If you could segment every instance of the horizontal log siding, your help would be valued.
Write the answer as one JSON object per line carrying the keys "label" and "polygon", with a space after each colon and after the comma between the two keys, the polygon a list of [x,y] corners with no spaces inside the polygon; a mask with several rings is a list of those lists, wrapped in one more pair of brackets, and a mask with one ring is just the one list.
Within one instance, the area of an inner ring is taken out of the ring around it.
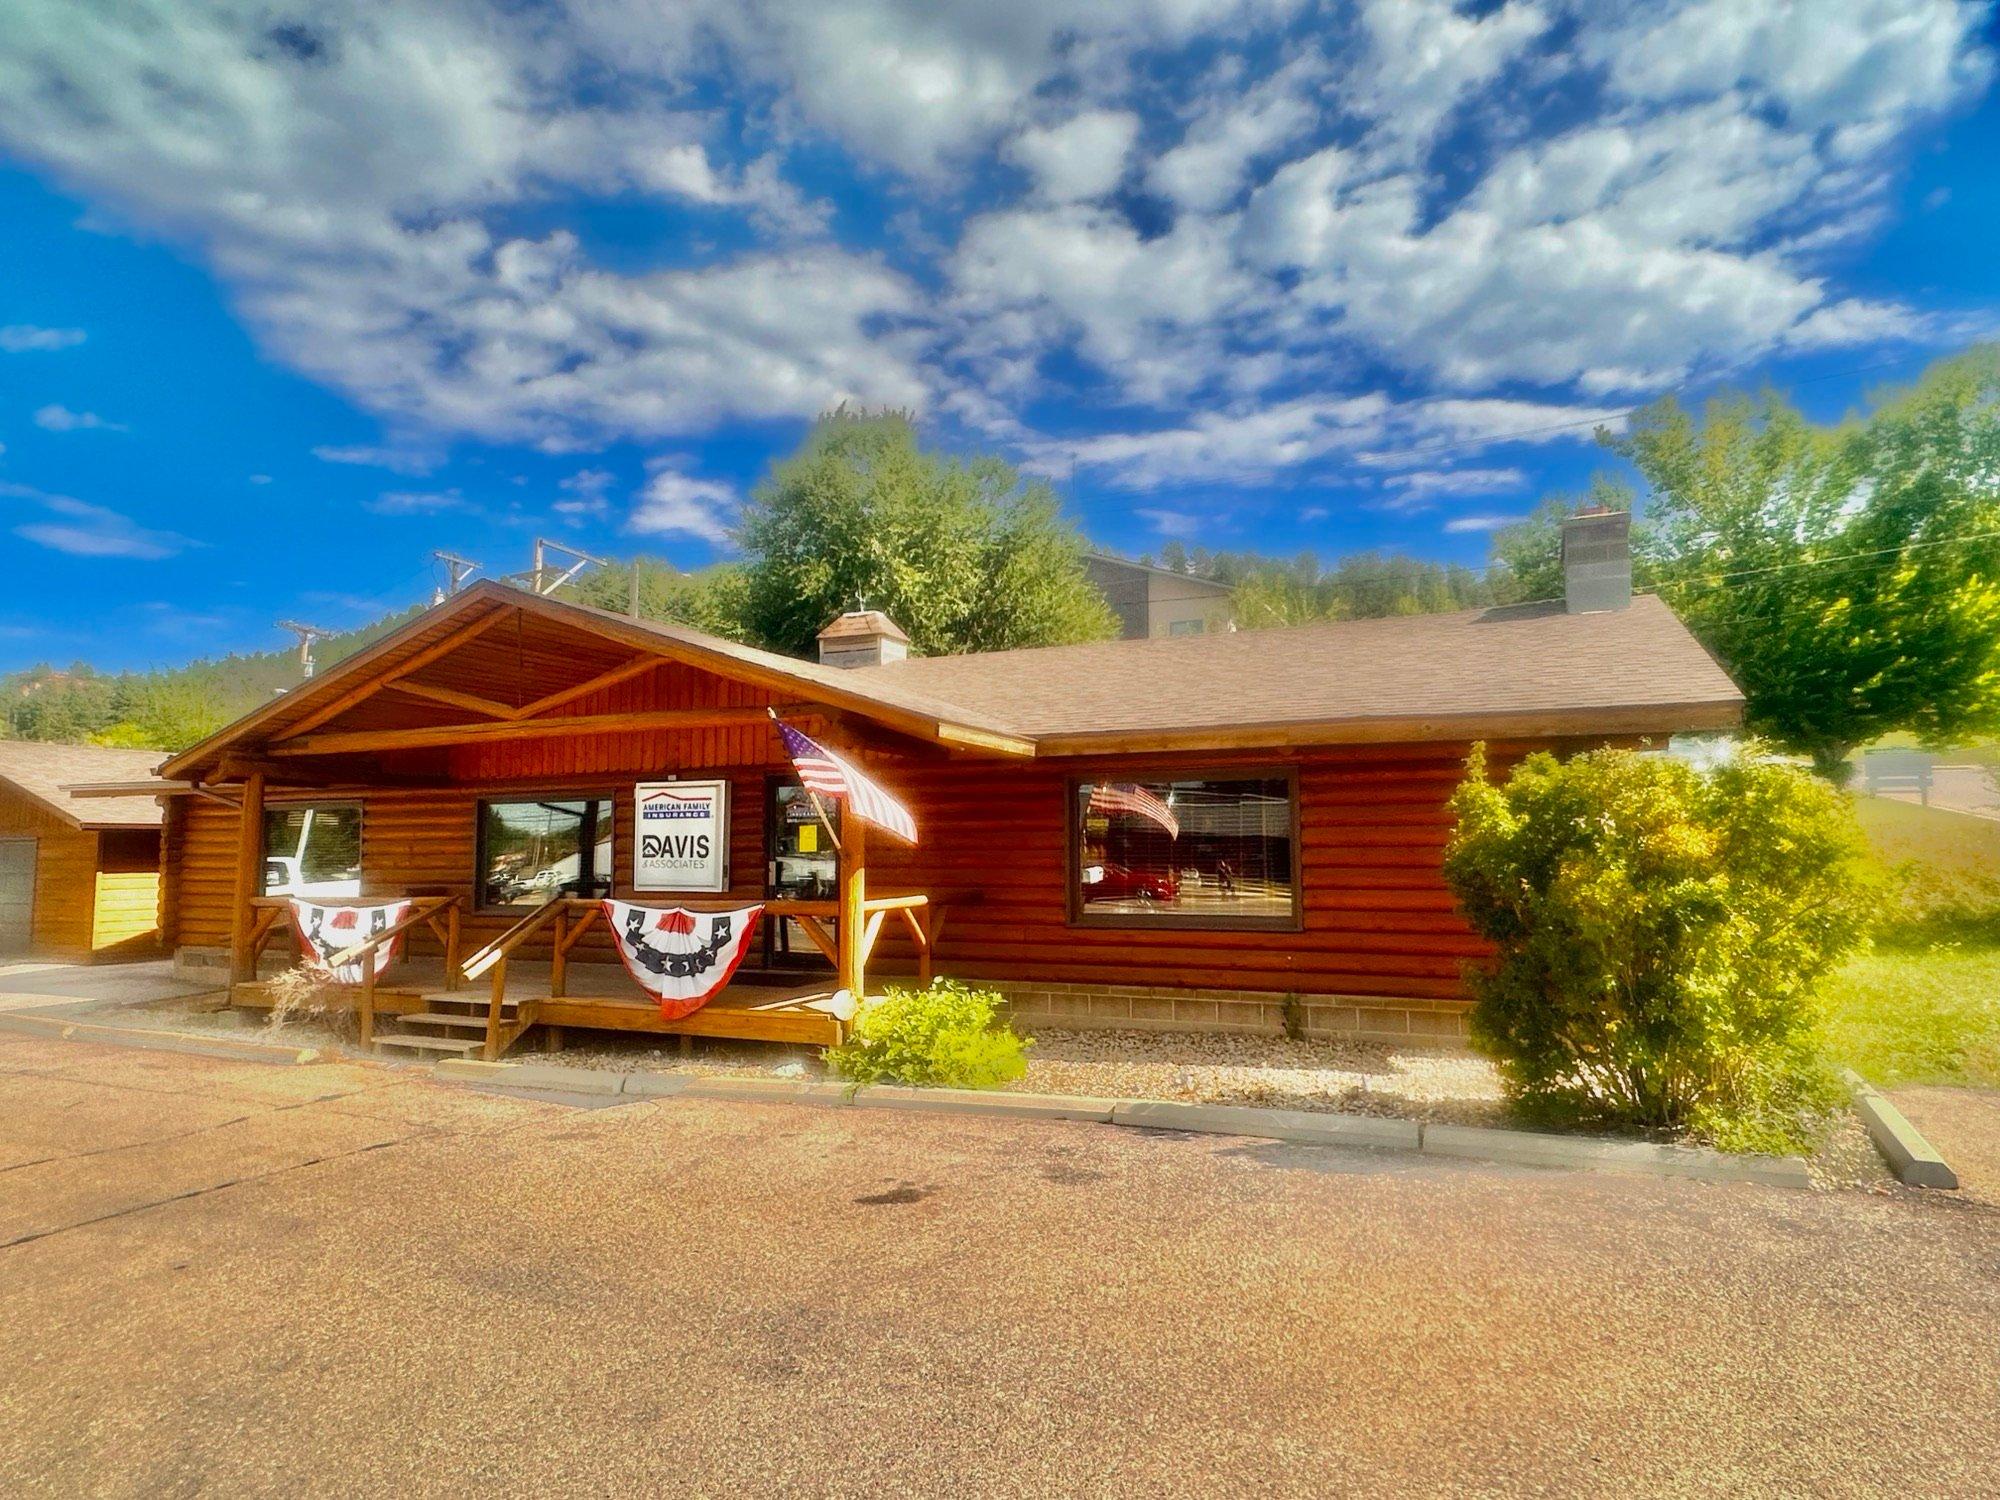
{"label": "horizontal log siding", "polygon": [[[1468,748],[1461,744],[1354,747],[1279,754],[1029,762],[911,756],[876,762],[882,779],[910,803],[923,835],[921,847],[906,851],[885,835],[871,839],[871,892],[978,892],[980,900],[952,910],[938,957],[941,972],[968,977],[1071,984],[1443,999],[1461,996],[1461,966],[1485,952],[1457,914],[1439,871],[1451,795]],[[1198,770],[1294,765],[1299,769],[1303,930],[1275,932],[1078,927],[1066,920],[1066,783],[1071,775],[1110,774],[1124,780]],[[364,880],[367,893],[444,892],[472,896],[478,798],[527,791],[612,795],[616,806],[616,890],[629,896],[632,782],[671,775],[724,776],[732,782],[732,895],[757,900],[763,886],[765,775],[784,766],[774,734],[756,727],[663,731],[469,745],[445,753],[455,791],[383,791],[364,796]],[[192,798],[177,808],[169,899],[180,946],[215,946],[228,942],[235,816],[227,807]],[[565,715],[763,704],[771,695],[675,664],[564,705]],[[914,955],[900,922],[886,922],[871,970],[885,975],[913,967]],[[471,913],[464,931],[468,951],[503,929],[507,916]],[[387,753],[372,761],[390,774],[438,764]],[[1493,746],[1495,769],[1505,769],[1526,746]],[[578,960],[611,957],[597,933]]]}
{"label": "horizontal log siding", "polygon": [[[1446,806],[1469,746],[1444,744],[1317,751],[1278,757],[1206,756],[1191,760],[1130,759],[898,768],[894,778],[917,818],[923,843],[909,851],[882,837],[871,841],[871,890],[979,891],[982,899],[952,911],[938,957],[941,972],[967,977],[1064,983],[1448,999],[1462,996],[1461,967],[1488,951],[1459,918],[1440,871],[1450,820]],[[1299,768],[1303,931],[1267,931],[1079,926],[1068,921],[1066,860],[1068,779],[1099,774],[1123,779],[1288,765]],[[909,948],[899,929],[885,926],[878,967],[907,967]],[[1489,752],[1497,770],[1507,768],[1524,747],[1496,746]]]}

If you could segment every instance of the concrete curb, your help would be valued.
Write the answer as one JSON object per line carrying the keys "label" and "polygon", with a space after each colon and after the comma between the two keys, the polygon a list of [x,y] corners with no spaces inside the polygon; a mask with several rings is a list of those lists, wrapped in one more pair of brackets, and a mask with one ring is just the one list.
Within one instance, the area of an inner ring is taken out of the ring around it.
{"label": "concrete curb", "polygon": [[443,1078],[518,1090],[640,1097],[681,1097],[979,1115],[998,1118],[1070,1120],[1152,1130],[1213,1134],[1302,1144],[1410,1152],[1452,1159],[1560,1170],[1584,1170],[1809,1189],[1811,1177],[1803,1159],[1743,1156],[1702,1148],[1271,1108],[889,1086],[856,1087],[845,1083],[805,1079],[675,1075],[641,1071],[618,1073],[553,1065],[447,1059],[434,1064],[435,1073]]}
{"label": "concrete curb", "polygon": [[468,1059],[445,1059],[434,1064],[434,1073],[442,1077],[514,1089],[585,1094],[615,1095],[621,1092],[626,1075],[596,1070],[561,1067],[556,1065],[492,1062]]}
{"label": "concrete curb", "polygon": [[1956,1190],[1960,1185],[1958,1176],[1928,1141],[1889,1100],[1852,1069],[1844,1069],[1843,1077],[1854,1097],[1855,1106],[1871,1139],[1897,1178],[1907,1185]]}
{"label": "concrete curb", "polygon": [[1112,1124],[1119,1100],[1076,1096],[1054,1096],[937,1088],[914,1088],[878,1085],[864,1088],[854,1095],[852,1102],[856,1107],[976,1114],[1016,1119],[1056,1119]]}
{"label": "concrete curb", "polygon": [[184,1033],[113,1026],[17,1013],[0,1013],[0,1031],[150,1050],[156,1050],[275,1065],[305,1065],[323,1060],[319,1049],[271,1043],[201,1038]]}
{"label": "concrete curb", "polygon": [[1810,1188],[1810,1173],[1803,1158],[1742,1156],[1699,1147],[1583,1138],[1494,1128],[1425,1124],[1421,1150],[1430,1155],[1530,1166],[1596,1170],[1721,1182],[1748,1182],[1794,1188]]}
{"label": "concrete curb", "polygon": [[1421,1148],[1422,1127],[1414,1121],[1245,1106],[1220,1106],[1161,1101],[1118,1101],[1112,1113],[1112,1123],[1130,1127],[1243,1136],[1305,1143],[1416,1151]]}

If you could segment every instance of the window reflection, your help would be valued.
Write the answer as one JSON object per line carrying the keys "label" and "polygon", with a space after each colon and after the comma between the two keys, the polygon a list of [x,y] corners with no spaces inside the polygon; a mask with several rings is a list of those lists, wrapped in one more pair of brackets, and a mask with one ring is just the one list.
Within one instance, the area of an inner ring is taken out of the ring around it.
{"label": "window reflection", "polygon": [[270,896],[294,896],[312,898],[360,896],[362,887],[361,831],[363,811],[358,803],[290,805],[265,809],[263,832],[263,893]]}
{"label": "window reflection", "polygon": [[613,863],[613,815],[609,800],[488,802],[481,806],[479,901],[480,906],[535,905],[559,895],[590,897],[610,895]]}
{"label": "window reflection", "polygon": [[1285,777],[1215,777],[1198,779],[1081,783],[1073,805],[1078,852],[1076,905],[1081,914],[1167,920],[1290,920],[1294,914],[1293,792]]}

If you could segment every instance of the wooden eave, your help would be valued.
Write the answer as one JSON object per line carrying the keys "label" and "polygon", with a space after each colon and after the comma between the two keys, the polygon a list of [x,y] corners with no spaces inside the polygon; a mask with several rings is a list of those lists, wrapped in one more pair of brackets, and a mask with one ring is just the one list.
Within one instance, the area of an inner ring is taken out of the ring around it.
{"label": "wooden eave", "polygon": [[[395,743],[416,746],[697,724],[700,713],[545,716],[587,694],[663,663],[675,662],[859,718],[938,746],[992,755],[1033,756],[1034,742],[1003,730],[900,703],[786,665],[784,658],[674,628],[654,626],[485,581],[355,653],[306,685],[273,700],[164,764],[159,773],[167,781],[208,781],[233,753],[285,759],[362,751]],[[472,694],[409,680],[429,665],[447,659],[517,611],[575,629],[634,652],[634,657],[520,706]],[[385,692],[400,691],[404,696],[482,716],[479,720],[416,725],[384,730],[335,729],[316,737],[312,732]],[[750,710],[703,711],[713,723]]]}
{"label": "wooden eave", "polygon": [[1035,739],[1039,755],[1047,757],[1297,748],[1333,745],[1575,737],[1649,735],[1728,730],[1740,727],[1744,711],[1740,700],[1683,704],[1436,716],[1389,716],[1136,731],[1116,730],[1041,735]]}

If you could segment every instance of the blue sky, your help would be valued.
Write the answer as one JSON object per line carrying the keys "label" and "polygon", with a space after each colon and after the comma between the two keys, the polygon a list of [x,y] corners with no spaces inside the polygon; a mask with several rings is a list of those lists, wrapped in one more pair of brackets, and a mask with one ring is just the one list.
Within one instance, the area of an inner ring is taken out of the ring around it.
{"label": "blue sky", "polygon": [[1052,479],[1094,541],[1137,554],[1164,541],[1287,552],[1387,547],[1478,563],[1492,527],[1605,465],[1591,426],[1663,393],[1770,380],[1828,416],[1995,327],[2000,122],[1991,7],[1962,0],[1505,0],[1013,0],[572,0],[566,4],[380,6],[364,0],[15,0],[0,36],[0,546],[0,670],[46,659],[135,667],[282,643],[281,616],[342,628],[429,594],[434,547],[519,570],[536,535],[695,566],[721,555],[740,498],[817,412],[842,400],[914,408],[941,444],[995,450]]}

